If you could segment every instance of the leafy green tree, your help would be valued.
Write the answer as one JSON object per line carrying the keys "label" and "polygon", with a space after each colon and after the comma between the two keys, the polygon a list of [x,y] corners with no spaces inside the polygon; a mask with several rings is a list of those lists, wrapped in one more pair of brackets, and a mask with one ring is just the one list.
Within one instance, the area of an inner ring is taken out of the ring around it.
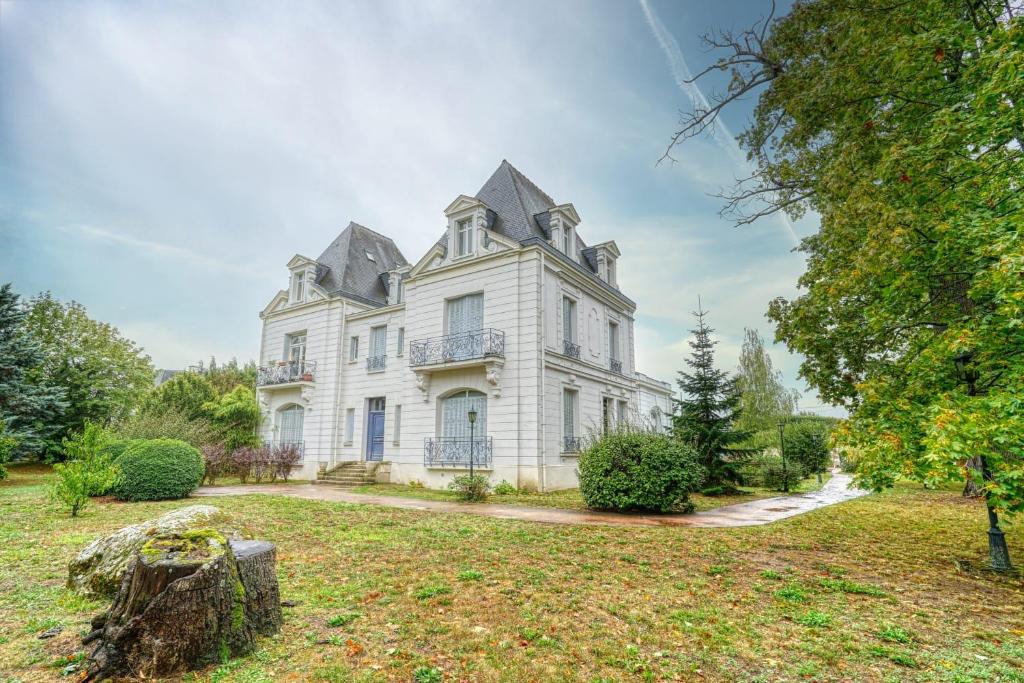
{"label": "leafy green tree", "polygon": [[238,360],[233,358],[226,364],[218,365],[215,358],[211,357],[209,365],[203,372],[210,381],[219,397],[231,391],[236,387],[241,386],[253,389],[256,383],[257,367],[254,361],[249,361],[243,365],[239,365]]}
{"label": "leafy green tree", "polygon": [[194,372],[181,372],[162,384],[149,394],[142,408],[142,413],[158,415],[168,411],[176,411],[191,420],[206,417],[207,413],[205,406],[217,398],[217,393],[212,382],[205,374]]}
{"label": "leafy green tree", "polygon": [[[114,326],[90,318],[82,305],[76,302],[62,303],[45,292],[29,300],[23,327],[40,343],[42,357],[39,372],[44,382],[64,389],[69,404],[56,421],[57,435],[63,437],[81,431],[87,422],[106,423],[130,413],[153,386],[154,370],[149,358],[134,342],[122,336]],[[49,455],[60,457],[60,438],[54,438],[48,445]]]}
{"label": "leafy green tree", "polygon": [[782,382],[782,373],[774,368],[772,361],[764,346],[764,341],[756,330],[746,328],[744,332],[744,337],[737,374],[738,386],[741,393],[739,427],[747,431],[753,431],[774,428],[779,419],[792,415],[795,409],[799,393],[794,390],[787,389]]}
{"label": "leafy green tree", "polygon": [[180,439],[198,448],[205,444],[214,443],[220,439],[218,432],[208,417],[199,417],[191,419],[174,407],[168,407],[158,412],[150,411],[141,411],[123,420],[114,423],[112,428],[120,440]]}
{"label": "leafy green tree", "polygon": [[260,412],[253,389],[243,386],[238,386],[231,391],[215,400],[205,404],[204,410],[220,436],[219,440],[229,452],[243,446],[255,446],[261,442],[257,432],[260,421]]}
{"label": "leafy green tree", "polygon": [[54,464],[54,471],[57,477],[50,490],[51,498],[67,507],[72,517],[76,517],[87,505],[95,491],[107,491],[115,485],[118,479],[118,469],[112,466],[98,467],[96,463],[91,463],[81,460],[72,460]]}
{"label": "leafy green tree", "polygon": [[17,440],[16,454],[37,458],[44,453],[49,442],[59,433],[61,416],[68,406],[64,389],[50,382],[42,370],[44,355],[40,344],[25,324],[26,314],[19,304],[19,297],[13,292],[10,283],[0,287],[0,420],[9,436]]}
{"label": "leafy green tree", "polygon": [[785,448],[787,458],[798,464],[804,476],[823,473],[831,465],[831,453],[829,442],[833,421],[806,416],[796,418],[784,427]]}
{"label": "leafy green tree", "polygon": [[[734,35],[726,31],[710,39],[724,54],[706,73],[728,72],[727,91],[685,116],[675,143],[705,131],[733,101],[756,94],[755,117],[739,138],[756,170],[729,194],[725,210],[743,223],[780,210],[797,217],[809,209],[820,215],[821,229],[800,244],[808,260],[799,297],[770,304],[777,337],[805,357],[800,374],[827,400],[846,406],[852,416],[837,432],[837,440],[857,452],[859,484],[881,489],[902,476],[937,485],[975,478],[993,510],[1024,512],[1024,431],[1020,427],[1024,401],[1024,257],[1024,195],[1019,188],[1024,172],[1024,25],[1019,4],[995,0],[921,0],[917,2],[811,0],[795,4],[789,14]],[[979,469],[963,467],[971,458],[979,458]]]}
{"label": "leafy green tree", "polygon": [[711,339],[712,329],[705,322],[706,311],[700,309],[694,313],[699,324],[693,331],[694,337],[689,343],[693,351],[687,362],[691,372],[680,371],[677,382],[685,397],[677,401],[677,410],[673,418],[673,432],[676,438],[693,447],[697,454],[699,463],[706,469],[705,481],[708,492],[725,492],[734,489],[739,479],[737,469],[740,462],[749,452],[737,446],[748,434],[735,428],[740,415],[740,394],[737,380],[714,366],[714,347],[717,342]]}

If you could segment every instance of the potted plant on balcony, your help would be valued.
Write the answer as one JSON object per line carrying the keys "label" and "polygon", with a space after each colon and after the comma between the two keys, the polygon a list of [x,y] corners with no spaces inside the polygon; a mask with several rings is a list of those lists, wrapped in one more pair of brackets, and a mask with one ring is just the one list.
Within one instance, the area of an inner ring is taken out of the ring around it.
{"label": "potted plant on balcony", "polygon": [[307,370],[305,370],[302,376],[302,380],[308,382],[312,382],[313,380],[313,375],[311,371]]}

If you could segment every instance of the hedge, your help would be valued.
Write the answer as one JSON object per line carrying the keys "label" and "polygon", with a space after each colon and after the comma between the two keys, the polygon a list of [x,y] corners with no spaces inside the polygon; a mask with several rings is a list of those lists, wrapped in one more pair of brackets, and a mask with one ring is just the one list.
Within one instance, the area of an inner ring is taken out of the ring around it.
{"label": "hedge", "polygon": [[617,432],[602,437],[581,453],[579,461],[580,492],[586,504],[592,508],[624,511],[643,510],[659,511],[688,510],[692,508],[688,500],[689,494],[699,489],[707,474],[692,449],[664,435],[642,432]]}
{"label": "hedge", "polygon": [[118,499],[129,501],[172,499],[187,497],[200,483],[204,475],[204,466],[201,454],[196,448],[182,441],[171,439],[156,439],[132,442],[116,460],[121,472],[121,477],[113,492]]}

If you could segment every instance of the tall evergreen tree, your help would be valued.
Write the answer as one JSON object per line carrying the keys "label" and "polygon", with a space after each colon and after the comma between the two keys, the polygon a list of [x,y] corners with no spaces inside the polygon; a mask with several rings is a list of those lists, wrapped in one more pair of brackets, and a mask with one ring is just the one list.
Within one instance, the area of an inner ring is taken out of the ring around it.
{"label": "tall evergreen tree", "polygon": [[706,313],[700,306],[695,315],[699,324],[692,331],[696,337],[689,343],[694,352],[686,362],[691,372],[680,371],[677,383],[685,397],[676,402],[678,409],[673,419],[673,432],[676,437],[694,447],[707,471],[707,490],[725,492],[733,489],[738,478],[736,472],[738,461],[748,454],[745,450],[736,448],[736,444],[746,438],[747,433],[738,430],[735,426],[740,414],[740,395],[737,379],[714,366],[714,347],[717,342],[711,339],[712,330],[705,321]]}
{"label": "tall evergreen tree", "polygon": [[47,383],[41,368],[44,358],[41,346],[24,325],[26,314],[18,304],[18,296],[7,283],[0,288],[0,420],[5,424],[9,435],[17,440],[16,454],[26,456],[39,456],[44,452],[47,442],[59,433],[61,416],[67,407],[64,391]]}

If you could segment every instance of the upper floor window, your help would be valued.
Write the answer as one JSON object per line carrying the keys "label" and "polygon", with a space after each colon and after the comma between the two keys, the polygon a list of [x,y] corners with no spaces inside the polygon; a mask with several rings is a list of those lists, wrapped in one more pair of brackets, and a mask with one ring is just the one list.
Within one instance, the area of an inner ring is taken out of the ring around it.
{"label": "upper floor window", "polygon": [[467,255],[473,251],[473,238],[472,219],[465,219],[457,222],[456,227],[456,255],[461,256]]}
{"label": "upper floor window", "polygon": [[617,286],[616,281],[616,265],[615,261],[610,259],[607,265],[608,283],[613,286]]}
{"label": "upper floor window", "polygon": [[304,301],[305,295],[305,270],[292,274],[291,299],[294,302],[299,302]]}
{"label": "upper floor window", "polygon": [[571,257],[572,256],[571,241],[572,237],[571,228],[568,226],[563,224],[561,231],[562,243],[562,251]]}
{"label": "upper floor window", "polygon": [[399,327],[397,334],[396,355],[401,356],[403,355],[403,351],[405,335],[405,331],[404,327]]}
{"label": "upper floor window", "polygon": [[398,279],[396,286],[396,293],[394,303],[398,304],[403,302],[404,296],[404,285],[401,279]]}
{"label": "upper floor window", "polygon": [[382,358],[386,356],[386,336],[387,330],[386,326],[377,326],[370,329],[370,344],[369,355],[373,358]]}
{"label": "upper floor window", "polygon": [[609,342],[609,357],[613,360],[619,360],[619,327],[617,323],[613,322],[609,322],[608,326]]}
{"label": "upper floor window", "polygon": [[354,361],[358,358],[359,352],[359,336],[351,336],[350,339],[349,360]]}
{"label": "upper floor window", "polygon": [[305,360],[306,346],[306,334],[303,332],[291,334],[287,336],[287,360],[301,363]]}
{"label": "upper floor window", "polygon": [[563,297],[562,301],[563,325],[563,339],[568,342],[577,343],[576,324],[576,302],[568,297]]}

